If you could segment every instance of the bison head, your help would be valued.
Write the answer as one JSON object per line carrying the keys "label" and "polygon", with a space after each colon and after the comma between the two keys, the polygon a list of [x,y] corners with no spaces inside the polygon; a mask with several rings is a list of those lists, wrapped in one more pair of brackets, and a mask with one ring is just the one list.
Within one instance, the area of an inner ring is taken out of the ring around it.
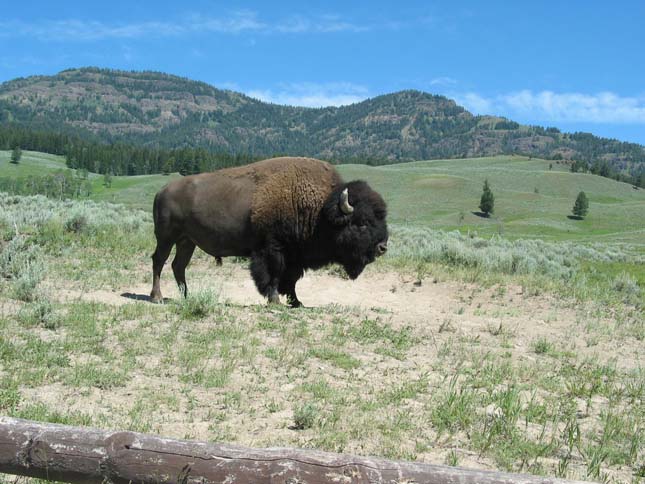
{"label": "bison head", "polygon": [[376,257],[384,254],[387,249],[388,234],[386,220],[386,204],[380,195],[371,189],[365,181],[355,181],[338,186],[328,198],[323,209],[323,216],[331,229],[331,248],[333,261],[342,264],[350,278],[355,279],[360,275],[366,265],[374,261]]}

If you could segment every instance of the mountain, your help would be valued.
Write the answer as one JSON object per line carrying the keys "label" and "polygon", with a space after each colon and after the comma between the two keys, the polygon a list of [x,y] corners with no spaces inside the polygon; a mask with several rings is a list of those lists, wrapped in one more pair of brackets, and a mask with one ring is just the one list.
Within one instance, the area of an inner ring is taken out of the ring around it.
{"label": "mountain", "polygon": [[98,142],[123,142],[157,148],[203,148],[212,151],[268,156],[275,154],[307,155],[332,160],[352,160],[376,163],[438,158],[471,157],[517,153],[559,160],[579,160],[589,165],[605,163],[618,172],[641,172],[645,163],[645,147],[583,133],[565,134],[556,129],[522,125],[501,117],[473,115],[446,97],[410,90],[380,96],[347,106],[319,108],[290,107],[266,103],[232,91],[217,89],[205,83],[156,72],[131,72],[93,68],[69,69],[52,76],[36,76],[11,80],[0,85],[0,122],[35,129],[62,132]]}

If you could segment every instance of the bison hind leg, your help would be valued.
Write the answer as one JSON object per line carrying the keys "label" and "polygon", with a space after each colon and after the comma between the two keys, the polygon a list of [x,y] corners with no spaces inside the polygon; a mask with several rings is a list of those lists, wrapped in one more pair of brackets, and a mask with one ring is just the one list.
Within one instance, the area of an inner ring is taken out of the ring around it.
{"label": "bison hind leg", "polygon": [[185,276],[185,270],[191,259],[196,246],[189,238],[183,238],[176,243],[176,253],[172,265],[173,272],[181,294],[185,297],[187,297],[187,288]]}
{"label": "bison hind leg", "polygon": [[170,254],[172,247],[175,244],[172,242],[162,241],[158,240],[155,251],[152,256],[153,266],[153,287],[150,296],[150,300],[155,303],[159,303],[163,301],[163,299],[160,288],[160,278],[163,267]]}

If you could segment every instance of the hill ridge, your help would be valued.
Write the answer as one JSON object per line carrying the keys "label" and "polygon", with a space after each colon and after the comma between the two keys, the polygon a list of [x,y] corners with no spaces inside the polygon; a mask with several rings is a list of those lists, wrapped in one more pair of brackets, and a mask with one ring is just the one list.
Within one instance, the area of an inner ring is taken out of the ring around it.
{"label": "hill ridge", "polygon": [[235,91],[214,87],[208,83],[157,71],[128,71],[94,67],[69,68],[51,76],[38,75],[10,80],[0,84],[0,121],[37,129],[60,131],[103,142],[122,142],[161,148],[199,147],[214,151],[270,156],[274,154],[294,154],[348,161],[394,162],[421,159],[491,156],[502,154],[521,154],[559,160],[579,160],[588,164],[609,164],[615,172],[638,174],[645,169],[645,146],[597,137],[588,133],[561,133],[558,129],[522,125],[501,116],[476,116],[445,96],[409,89],[376,96],[353,104],[336,107],[309,108],[268,103]]}

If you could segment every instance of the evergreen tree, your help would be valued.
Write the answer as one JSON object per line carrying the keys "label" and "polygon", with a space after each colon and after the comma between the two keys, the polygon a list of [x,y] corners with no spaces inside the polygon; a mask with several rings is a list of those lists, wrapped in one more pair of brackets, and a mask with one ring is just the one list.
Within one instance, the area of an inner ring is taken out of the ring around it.
{"label": "evergreen tree", "polygon": [[481,197],[479,208],[487,217],[494,212],[494,195],[489,186],[487,178],[484,183],[482,196]]}
{"label": "evergreen tree", "polygon": [[12,151],[11,158],[11,163],[15,164],[19,164],[22,154],[21,148],[19,146],[15,146]]}
{"label": "evergreen tree", "polygon": [[106,188],[110,188],[112,184],[112,174],[109,172],[108,172],[104,174],[103,179],[103,184]]}
{"label": "evergreen tree", "polygon": [[588,211],[588,200],[584,192],[580,192],[576,199],[572,210],[575,217],[581,218],[581,219],[585,217]]}

